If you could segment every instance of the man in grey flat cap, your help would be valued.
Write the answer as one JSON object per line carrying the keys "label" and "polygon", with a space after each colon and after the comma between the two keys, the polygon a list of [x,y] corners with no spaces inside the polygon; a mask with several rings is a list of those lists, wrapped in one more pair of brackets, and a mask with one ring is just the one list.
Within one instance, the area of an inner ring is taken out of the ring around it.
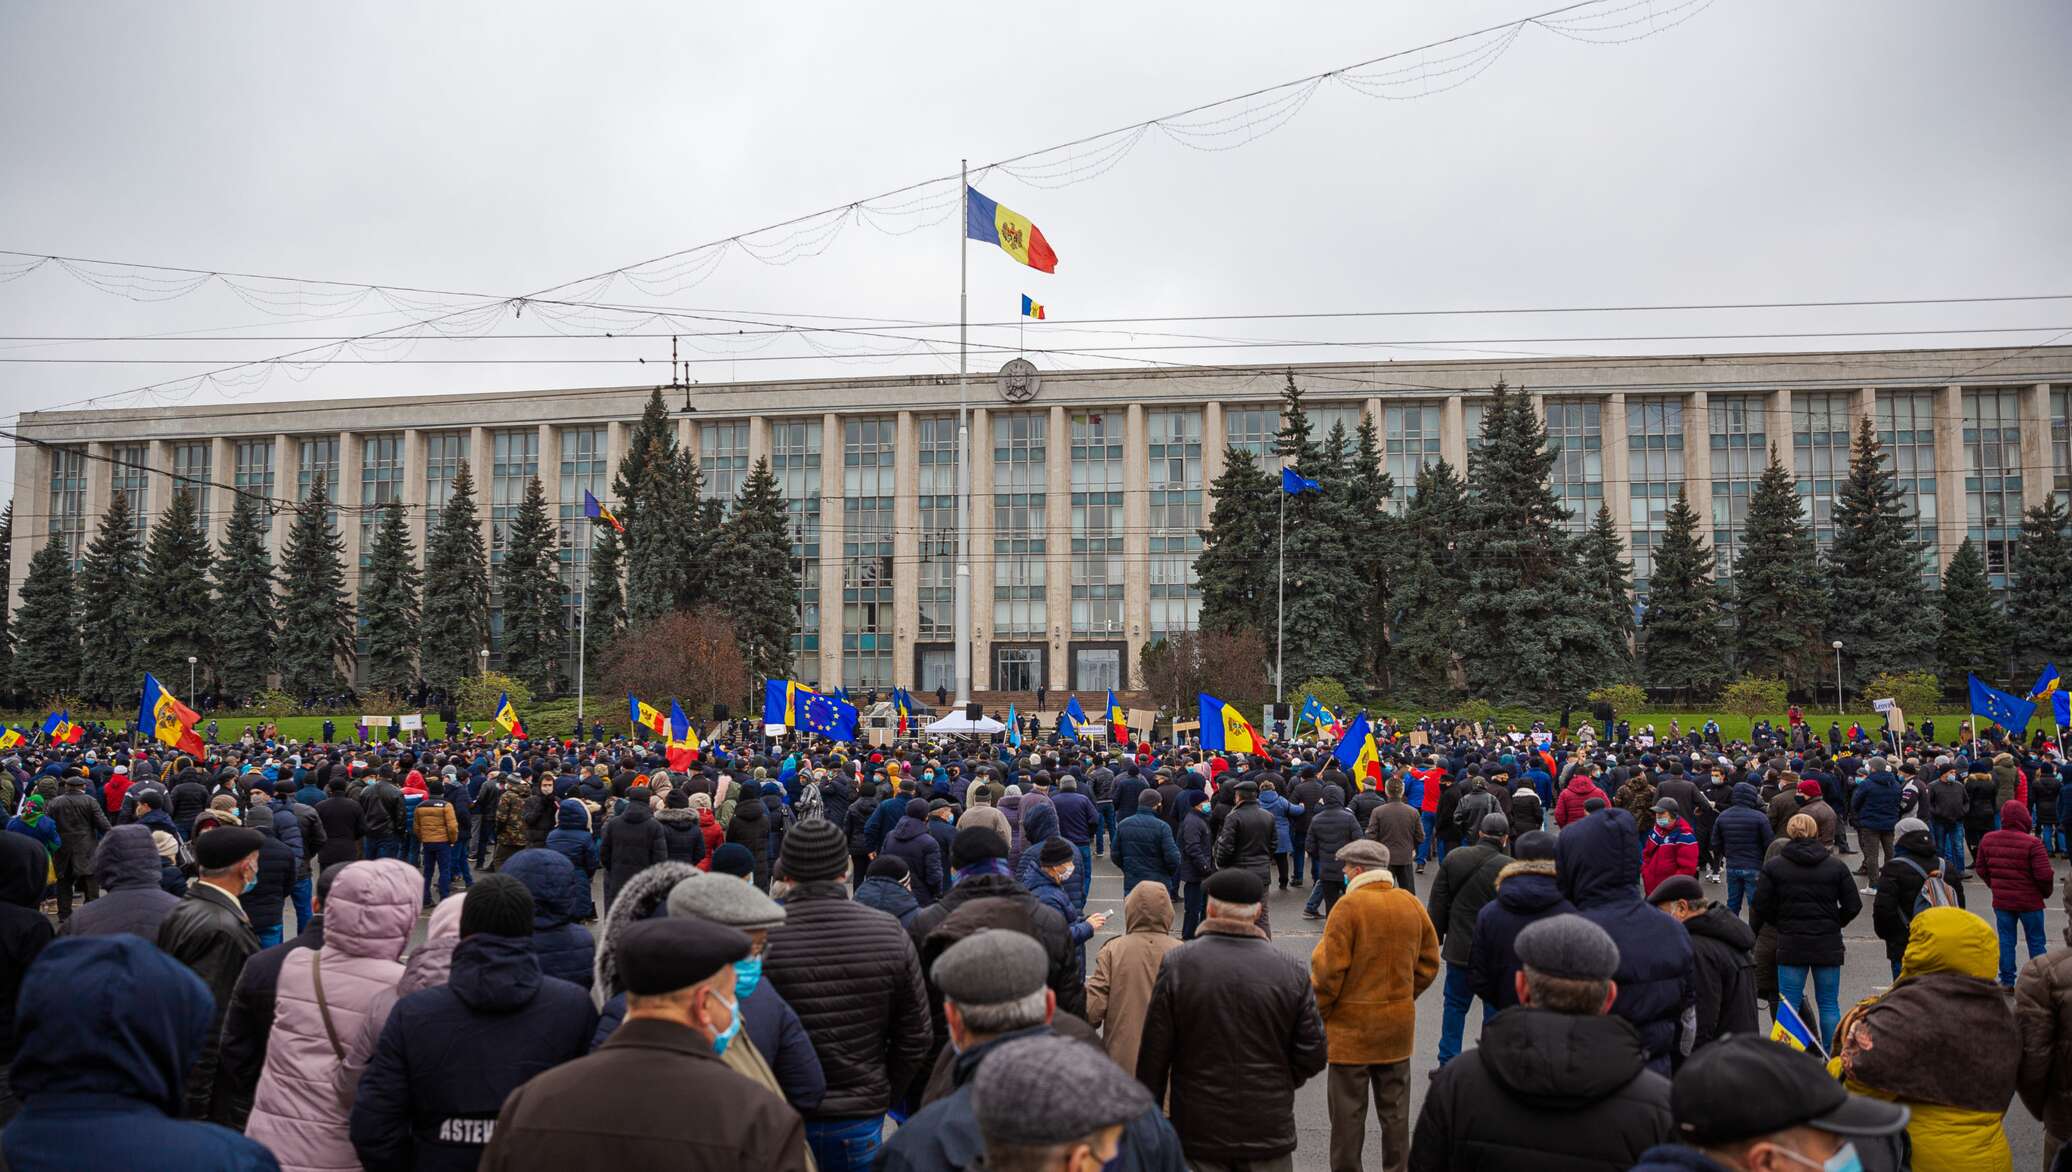
{"label": "man in grey flat cap", "polygon": [[[989,1169],[1001,1168],[987,1149],[975,1101],[975,1079],[1006,1047],[1032,1039],[1053,1039],[1091,1056],[1106,1083],[1050,1071],[1048,1089],[1017,1108],[1024,1115],[1046,1114],[1052,1118],[1028,1120],[1018,1126],[1076,1128],[1084,1121],[1079,1113],[1106,1109],[1115,1097],[1097,1088],[1127,1075],[1108,1059],[1085,1025],[1067,1015],[1055,1015],[1056,994],[1046,985],[1051,959],[1044,946],[1018,931],[983,928],[946,949],[931,967],[930,979],[943,991],[950,1043],[950,1091],[909,1118],[885,1143],[881,1172],[974,1168],[983,1154]],[[1123,1153],[1117,1168],[1183,1172],[1185,1165],[1177,1137],[1151,1100],[1135,1087],[1136,1110],[1112,1117],[1120,1125],[1118,1142],[1104,1150],[1109,1160]],[[1067,1163],[1073,1152],[1051,1152],[1051,1161],[1012,1166],[1050,1168],[1082,1166]],[[1086,1031],[1086,1038],[1066,1037],[1052,1022]],[[1090,1127],[1050,1142],[1053,1147],[1094,1132]]]}
{"label": "man in grey flat cap", "polygon": [[1120,1152],[1126,1125],[1154,1105],[1144,1089],[1095,1049],[1060,1037],[1020,1039],[1004,1044],[974,1077],[974,1107],[984,1143],[985,1167],[991,1172],[1100,1172]]}
{"label": "man in grey flat cap", "polygon": [[1435,1073],[1413,1134],[1409,1165],[1412,1172],[1431,1172],[1468,1166],[1495,1172],[1556,1167],[1624,1172],[1650,1147],[1673,1137],[1668,1080],[1647,1069],[1647,1053],[1637,1028],[1609,1012],[1618,995],[1619,949],[1605,929],[1577,914],[1560,914],[1529,924],[1515,939],[1521,970],[1513,977],[1519,1004],[1497,1014],[1483,1028],[1478,1045]]}

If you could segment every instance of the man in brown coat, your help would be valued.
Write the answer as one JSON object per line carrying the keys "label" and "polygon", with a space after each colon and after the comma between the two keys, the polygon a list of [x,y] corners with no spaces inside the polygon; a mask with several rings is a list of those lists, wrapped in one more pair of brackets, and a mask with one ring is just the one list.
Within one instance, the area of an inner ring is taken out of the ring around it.
{"label": "man in brown coat", "polygon": [[1358,840],[1337,852],[1347,874],[1347,891],[1332,910],[1311,960],[1311,978],[1327,1039],[1329,1113],[1331,1124],[1330,1163],[1331,1172],[1360,1172],[1370,1087],[1381,1123],[1384,1167],[1393,1172],[1407,1168],[1411,1137],[1409,1064],[1414,1042],[1416,998],[1433,982],[1439,970],[1440,950],[1437,931],[1419,899],[1396,887],[1387,849],[1372,841]]}
{"label": "man in brown coat", "polygon": [[1405,801],[1403,781],[1393,776],[1385,784],[1387,801],[1372,812],[1366,826],[1367,837],[1383,846],[1392,862],[1389,868],[1399,889],[1414,896],[1416,892],[1414,859],[1417,846],[1425,839],[1420,811]]}
{"label": "man in brown coat", "polygon": [[1137,884],[1124,900],[1125,934],[1109,940],[1099,951],[1092,976],[1087,983],[1087,1021],[1102,1030],[1103,1045],[1112,1060],[1124,1070],[1134,1072],[1145,1016],[1164,955],[1182,943],[1172,935],[1174,909],[1167,888],[1155,882]]}

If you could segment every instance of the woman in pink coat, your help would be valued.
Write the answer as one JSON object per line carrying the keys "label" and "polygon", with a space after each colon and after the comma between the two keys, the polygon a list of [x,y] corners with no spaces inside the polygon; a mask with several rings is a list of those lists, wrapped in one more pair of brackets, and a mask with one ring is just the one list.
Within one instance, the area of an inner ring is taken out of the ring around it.
{"label": "woman in pink coat", "polygon": [[[364,1028],[370,1015],[385,1019],[405,970],[400,958],[418,916],[421,878],[407,863],[390,859],[348,864],[337,879],[324,908],[325,939],[321,951],[292,950],[280,973],[274,1024],[246,1133],[271,1151],[283,1169],[316,1172],[355,1172],[361,1167],[349,1138],[348,1119],[360,1071],[370,1057],[368,1041],[379,1033]],[[323,1010],[314,989],[320,968]]]}

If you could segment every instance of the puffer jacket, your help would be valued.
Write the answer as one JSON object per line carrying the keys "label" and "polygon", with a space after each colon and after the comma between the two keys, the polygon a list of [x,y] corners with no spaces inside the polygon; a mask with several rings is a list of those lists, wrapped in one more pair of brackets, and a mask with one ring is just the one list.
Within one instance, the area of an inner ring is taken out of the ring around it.
{"label": "puffer jacket", "polygon": [[[397,860],[383,859],[351,867],[340,875],[326,904],[325,940],[321,950],[291,950],[283,964],[276,1003],[276,1017],[246,1133],[272,1151],[284,1169],[353,1171],[360,1167],[348,1133],[349,1104],[371,1050],[360,1041],[370,1016],[386,1017],[403,971],[400,956],[417,919],[421,881],[415,869]],[[320,965],[324,1001],[320,1007],[315,989]]]}
{"label": "puffer jacket", "polygon": [[528,848],[510,857],[499,870],[527,885],[535,901],[533,949],[545,974],[587,986],[591,983],[596,948],[590,930],[573,922],[576,892],[579,887],[587,891],[587,881],[563,855],[546,848]]}
{"label": "puffer jacket", "polygon": [[1576,912],[1576,908],[1561,892],[1555,877],[1555,863],[1551,860],[1516,860],[1507,863],[1497,874],[1495,896],[1481,907],[1474,922],[1468,968],[1474,994],[1500,1011],[1518,1003],[1513,977],[1521,968],[1515,950],[1516,937],[1528,924],[1553,915]]}
{"label": "puffer jacket", "polygon": [[1968,836],[1974,840],[1992,828],[2000,802],[1997,797],[1997,787],[1990,772],[1974,772],[1965,779],[1966,811],[1963,819]]}
{"label": "puffer jacket", "polygon": [[1765,812],[1757,787],[1747,782],[1738,782],[1733,785],[1731,803],[1715,817],[1710,836],[1711,845],[1729,870],[1760,870],[1765,852],[1774,834],[1771,823]]}
{"label": "puffer jacket", "polygon": [[1115,831],[1112,858],[1123,874],[1123,889],[1126,895],[1140,883],[1150,881],[1173,890],[1181,868],[1181,853],[1170,824],[1157,814],[1141,808],[1119,822]]}
{"label": "puffer jacket", "polygon": [[1994,781],[1996,808],[2004,808],[2007,802],[2014,801],[2027,806],[2021,773],[2011,754],[2005,752],[1995,755],[1991,768],[1991,775]]}
{"label": "puffer jacket", "polygon": [[589,829],[587,810],[579,799],[567,798],[558,803],[556,828],[547,834],[545,846],[566,858],[581,876],[582,882],[572,891],[570,911],[572,918],[581,921],[593,919],[596,914],[591,889],[590,879],[601,865],[595,841]]}
{"label": "puffer jacket", "polygon": [[855,902],[893,916],[904,927],[909,927],[920,906],[912,891],[896,880],[883,876],[868,876],[858,885],[855,895]]}
{"label": "puffer jacket", "polygon": [[1314,871],[1322,879],[1328,881],[1344,881],[1344,865],[1336,858],[1339,850],[1362,836],[1362,826],[1345,807],[1343,789],[1336,785],[1324,786],[1322,808],[1314,813],[1306,833],[1306,851],[1314,862]]}
{"label": "puffer jacket", "polygon": [[1857,823],[1862,829],[1881,832],[1891,831],[1902,816],[1902,786],[1897,776],[1889,771],[1871,772],[1858,782],[1849,802]]}
{"label": "puffer jacket", "polygon": [[1985,834],[1979,842],[1973,870],[1992,892],[1992,908],[2013,912],[2041,911],[2054,888],[2054,873],[2042,841],[2032,834],[2028,810],[2018,802],[2011,799],[2001,807],[2001,828]]}
{"label": "puffer jacket", "polygon": [[893,917],[851,901],[848,885],[834,880],[796,884],[785,899],[786,921],[769,932],[763,959],[764,977],[795,1010],[819,1057],[828,1087],[813,1119],[833,1119],[880,1114],[889,1108],[894,1089],[907,1086],[929,1056],[933,1037],[927,993],[912,940]]}
{"label": "puffer jacket", "polygon": [[277,837],[271,808],[263,804],[252,807],[248,826],[265,837],[260,850],[258,879],[253,889],[240,897],[256,935],[282,927],[286,902],[296,881],[297,852]]}
{"label": "puffer jacket", "polygon": [[605,825],[599,857],[605,869],[604,892],[606,905],[613,902],[626,881],[653,863],[669,859],[669,846],[665,831],[644,802],[629,802],[624,812]]}
{"label": "puffer jacket", "polygon": [[2054,770],[2040,769],[2028,787],[2032,800],[2031,805],[2037,822],[2041,824],[2056,824],[2060,821],[2059,806],[2059,796],[2063,788],[2062,775]]}
{"label": "puffer jacket", "polygon": [[1637,829],[1631,815],[1623,809],[1605,809],[1565,828],[1557,838],[1557,881],[1580,915],[1604,928],[1618,946],[1617,997],[1611,1012],[1636,1026],[1647,1051],[1649,1068],[1666,1075],[1684,1011],[1695,1006],[1694,960],[1687,932],[1674,918],[1642,901],[1638,888],[1640,857]]}
{"label": "puffer jacket", "polygon": [[[1873,922],[1875,934],[1885,942],[1888,960],[1899,962],[1909,941],[1911,920],[1929,874],[1942,870],[1945,865],[1930,834],[1924,831],[1912,831],[1900,836],[1894,846],[1894,856],[1885,863],[1877,882],[1877,890],[1873,902]],[[1962,884],[1948,884],[1949,890],[1962,907]]]}
{"label": "puffer jacket", "polygon": [[771,824],[767,808],[760,799],[739,801],[726,828],[725,842],[741,844],[750,852],[753,860],[753,878],[759,888],[767,889],[769,885],[771,860],[770,847]]}
{"label": "puffer jacket", "polygon": [[654,813],[655,821],[662,827],[667,856],[670,860],[696,864],[705,858],[704,839],[697,812],[686,807],[667,807]]}
{"label": "puffer jacket", "polygon": [[1642,889],[1651,893],[1663,880],[1675,875],[1697,875],[1699,856],[1698,842],[1690,822],[1678,817],[1669,828],[1651,825],[1646,836],[1643,851]]}
{"label": "puffer jacket", "polygon": [[2045,1132],[2063,1144],[2072,1138],[2072,940],[2066,945],[2027,962],[2017,978],[2014,1009],[2021,1043],[2017,1087],[2024,1106],[2043,1123]]}
{"label": "puffer jacket", "polygon": [[1495,839],[1486,838],[1450,851],[1441,863],[1428,900],[1428,911],[1442,942],[1442,959],[1449,965],[1467,965],[1471,958],[1474,928],[1481,909],[1496,895],[1498,874],[1511,862]]}
{"label": "puffer jacket", "polygon": [[1860,913],[1863,904],[1848,865],[1815,839],[1793,839],[1763,866],[1751,905],[1750,926],[1758,932],[1773,925],[1777,933],[1777,965],[1825,966],[1842,965],[1845,953],[1842,929]]}
{"label": "puffer jacket", "polygon": [[1692,943],[1697,994],[1695,1048],[1730,1033],[1754,1033],[1757,1028],[1757,992],[1753,950],[1756,934],[1736,915],[1716,903],[1704,913],[1684,922]]}
{"label": "puffer jacket", "polygon": [[883,842],[883,854],[899,858],[908,866],[912,892],[920,906],[927,907],[934,903],[946,889],[946,872],[940,844],[928,830],[924,819],[909,815],[901,818]]}
{"label": "puffer jacket", "polygon": [[1262,788],[1257,805],[1274,818],[1274,845],[1273,854],[1292,854],[1292,822],[1305,811],[1306,807],[1294,803],[1282,796],[1276,791]]}
{"label": "puffer jacket", "polygon": [[1556,798],[1553,815],[1557,828],[1563,828],[1587,816],[1586,803],[1591,799],[1605,796],[1592,778],[1582,773],[1578,773],[1571,776]]}
{"label": "puffer jacket", "polygon": [[127,932],[155,942],[160,925],[179,900],[160,887],[161,866],[150,828],[132,824],[113,828],[95,849],[94,872],[102,890],[102,897],[79,907],[61,931],[64,936],[84,936]]}

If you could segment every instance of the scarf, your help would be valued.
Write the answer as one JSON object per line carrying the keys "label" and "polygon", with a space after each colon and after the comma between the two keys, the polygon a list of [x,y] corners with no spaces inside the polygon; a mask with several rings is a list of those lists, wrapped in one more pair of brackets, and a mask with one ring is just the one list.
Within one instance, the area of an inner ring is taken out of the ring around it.
{"label": "scarf", "polygon": [[987,875],[995,875],[1005,877],[1012,877],[1012,870],[1004,859],[989,858],[952,870],[951,885],[955,886],[969,878]]}

